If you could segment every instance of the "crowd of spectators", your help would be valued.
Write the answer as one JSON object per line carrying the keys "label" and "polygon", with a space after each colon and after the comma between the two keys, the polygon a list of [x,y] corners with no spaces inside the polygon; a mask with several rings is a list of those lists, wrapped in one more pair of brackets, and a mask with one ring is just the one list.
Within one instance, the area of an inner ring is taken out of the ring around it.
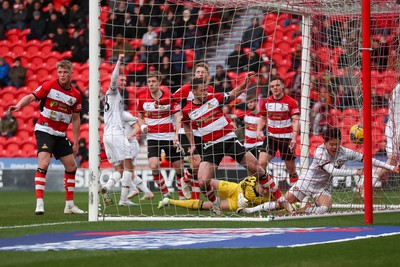
{"label": "crowd of spectators", "polygon": [[[140,87],[146,84],[146,75],[149,70],[159,70],[163,75],[162,83],[173,92],[190,78],[190,71],[188,50],[194,51],[194,62],[204,61],[206,48],[215,42],[220,30],[229,27],[234,13],[225,11],[220,13],[217,9],[195,7],[191,5],[178,5],[162,0],[146,0],[139,4],[134,1],[104,1],[100,2],[107,15],[102,24],[101,56],[104,62],[114,63],[121,52],[125,54],[125,69],[128,79],[128,86]],[[312,132],[316,134],[321,132],[324,126],[321,122],[329,121],[329,109],[334,108],[341,110],[349,108],[362,109],[362,96],[358,78],[354,73],[361,71],[359,44],[361,34],[360,19],[341,18],[335,19],[320,16],[315,18],[312,29],[311,74],[311,94]],[[71,62],[86,63],[89,55],[88,40],[88,1],[68,1],[56,8],[51,0],[3,0],[0,12],[0,40],[6,38],[5,32],[12,29],[31,29],[26,40],[52,40],[53,46],[52,50],[60,52],[71,51]],[[239,42],[226,59],[225,65],[216,66],[215,75],[210,81],[218,92],[228,92],[237,84],[235,80],[242,72],[253,71],[258,72],[249,89],[262,98],[269,95],[268,82],[270,76],[280,76],[285,79],[286,92],[299,102],[301,95],[301,63],[302,49],[301,42],[294,43],[288,51],[282,51],[284,58],[279,59],[268,57],[261,52],[269,37],[275,33],[268,31],[264,22],[260,23],[262,16],[252,17]],[[371,19],[371,26],[373,31],[371,68],[381,73],[387,70],[398,70],[400,59],[398,50],[400,32],[398,18],[383,18],[379,16]],[[17,57],[12,67],[0,57],[0,87],[10,85],[18,88],[24,85],[26,70]],[[290,15],[279,26],[284,30],[301,24],[301,16]],[[386,105],[390,94],[380,94],[374,86],[373,91],[374,105]],[[245,97],[242,97],[242,102],[229,108],[245,109]],[[293,39],[301,35],[301,28],[294,28],[299,30],[293,32],[288,38]],[[328,51],[332,55],[327,61],[320,51]],[[288,66],[282,72],[283,63]],[[386,25],[389,20],[392,24]]]}

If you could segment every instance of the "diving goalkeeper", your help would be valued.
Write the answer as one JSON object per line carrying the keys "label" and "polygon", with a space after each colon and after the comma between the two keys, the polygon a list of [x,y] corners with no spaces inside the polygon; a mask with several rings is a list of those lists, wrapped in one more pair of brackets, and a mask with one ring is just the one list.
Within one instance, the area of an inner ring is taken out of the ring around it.
{"label": "diving goalkeeper", "polygon": [[[210,184],[216,191],[218,191],[221,199],[220,206],[221,210],[240,211],[246,208],[263,204],[264,210],[270,210],[285,209],[276,201],[270,201],[270,197],[273,197],[269,190],[257,182],[257,178],[253,176],[248,176],[239,183],[211,179]],[[211,210],[213,203],[210,201],[203,201],[198,199],[182,200],[178,200],[167,198],[165,198],[159,202],[158,208],[160,209],[169,205],[173,205],[194,210]]]}

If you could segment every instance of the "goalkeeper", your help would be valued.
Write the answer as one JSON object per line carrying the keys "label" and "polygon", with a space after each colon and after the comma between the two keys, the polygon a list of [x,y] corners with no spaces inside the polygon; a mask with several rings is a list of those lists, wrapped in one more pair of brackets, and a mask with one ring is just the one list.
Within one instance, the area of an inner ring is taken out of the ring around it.
{"label": "goalkeeper", "polygon": [[[263,204],[264,210],[274,210],[282,208],[277,201],[270,201],[270,196],[272,196],[267,188],[265,188],[257,182],[257,178],[253,176],[248,176],[239,183],[211,179],[210,185],[218,191],[221,199],[220,206],[221,210],[240,211],[246,208]],[[158,208],[160,209],[164,207],[164,206],[173,205],[194,210],[211,210],[213,205],[211,201],[202,201],[198,199],[182,200],[177,200],[166,198],[159,202]]]}

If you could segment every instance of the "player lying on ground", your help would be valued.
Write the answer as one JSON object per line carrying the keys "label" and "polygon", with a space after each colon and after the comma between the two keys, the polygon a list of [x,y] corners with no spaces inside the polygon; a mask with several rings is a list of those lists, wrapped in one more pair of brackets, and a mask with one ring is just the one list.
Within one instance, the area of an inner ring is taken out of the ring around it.
{"label": "player lying on ground", "polygon": [[[224,181],[213,179],[210,181],[210,185],[218,191],[221,199],[220,204],[220,210],[240,211],[250,206],[258,205],[263,203],[265,210],[270,210],[285,209],[276,201],[269,201],[271,196],[269,190],[257,182],[257,178],[253,176],[247,177],[239,183]],[[211,210],[213,206],[212,201],[202,201],[198,199],[182,200],[177,200],[166,198],[159,202],[158,208],[160,209],[164,207],[164,206],[173,205],[194,210]]]}
{"label": "player lying on ground", "polygon": [[[332,207],[332,197],[329,190],[332,176],[363,175],[363,169],[347,169],[342,167],[346,161],[354,161],[363,162],[363,155],[350,149],[341,146],[341,131],[337,128],[328,128],[323,134],[324,142],[316,149],[313,160],[307,171],[303,173],[299,179],[289,190],[284,196],[289,203],[295,203],[301,201],[307,197],[311,197],[316,205],[307,205],[296,212],[304,212],[308,214],[322,214],[331,211]],[[375,159],[372,159],[373,166],[390,170],[395,173],[399,173],[399,167],[390,165]],[[245,209],[244,212],[253,212],[266,210],[261,205],[252,209]]]}

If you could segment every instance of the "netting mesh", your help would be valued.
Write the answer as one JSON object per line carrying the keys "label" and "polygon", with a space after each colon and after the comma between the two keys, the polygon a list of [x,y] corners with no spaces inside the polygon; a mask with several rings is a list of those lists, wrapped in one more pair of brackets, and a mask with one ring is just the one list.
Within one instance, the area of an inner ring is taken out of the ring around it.
{"label": "netting mesh", "polygon": [[[209,68],[207,79],[216,92],[226,93],[242,83],[247,72],[253,71],[258,74],[252,78],[246,94],[223,106],[224,111],[237,126],[236,135],[244,142],[248,125],[244,118],[249,109],[246,103],[246,95],[255,95],[260,109],[262,100],[271,95],[269,84],[271,76],[279,76],[284,80],[285,93],[301,104],[302,90],[308,86],[310,106],[301,106],[301,113],[306,111],[311,115],[299,122],[305,124],[310,135],[300,132],[295,150],[297,171],[299,175],[307,169],[299,162],[301,145],[308,147],[310,161],[317,147],[324,142],[320,133],[329,126],[340,127],[343,137],[343,146],[362,152],[365,145],[372,146],[373,154],[381,160],[386,161],[386,144],[385,127],[389,116],[389,102],[393,90],[399,82],[399,35],[399,6],[393,1],[371,1],[372,74],[373,144],[356,145],[350,138],[349,129],[356,124],[362,124],[363,99],[362,95],[361,42],[361,1],[210,1],[146,1],[134,3],[130,1],[111,1],[101,7],[102,61],[100,68],[102,92],[106,92],[110,83],[110,75],[120,52],[125,54],[125,64],[120,71],[127,75],[128,84],[124,93],[125,109],[138,116],[138,105],[147,92],[147,73],[158,69],[162,75],[162,90],[173,93],[195,76],[197,63],[206,62]],[[163,197],[149,167],[147,157],[148,143],[143,133],[138,139],[141,145],[141,152],[136,160],[137,172],[157,196],[151,200],[134,200],[139,206],[123,207],[113,206],[103,209],[101,214],[145,216],[161,215],[166,216],[209,216],[210,210],[200,211],[200,206],[191,211],[192,203],[181,204],[187,208],[173,206],[156,209],[158,203]],[[357,176],[332,177],[331,184],[335,207],[360,208],[363,201],[361,192],[363,180]],[[400,204],[398,197],[400,187],[398,177],[385,173],[375,184],[375,203],[384,205],[377,208]],[[244,168],[228,157],[224,157],[219,169],[213,176],[218,179],[239,183],[247,174]],[[289,174],[278,152],[266,168],[272,173],[277,184],[284,192],[290,188]],[[162,172],[173,198],[178,199],[176,173],[169,161],[162,156],[160,160]],[[310,36],[303,36],[303,15],[310,15],[312,23]],[[301,75],[304,70],[304,62],[311,67],[307,70],[311,81],[301,81]],[[303,38],[309,38],[311,45],[310,49],[303,47]],[[118,186],[113,196],[115,204],[119,202]],[[349,163],[346,168],[360,168],[361,164]],[[310,54],[309,63],[301,60],[305,53]],[[104,158],[101,168],[111,168]],[[232,210],[224,213],[229,216],[239,216]],[[103,172],[103,184],[107,179],[107,172]],[[186,157],[185,169],[190,167]],[[206,197],[200,196],[201,201],[206,201]]]}

